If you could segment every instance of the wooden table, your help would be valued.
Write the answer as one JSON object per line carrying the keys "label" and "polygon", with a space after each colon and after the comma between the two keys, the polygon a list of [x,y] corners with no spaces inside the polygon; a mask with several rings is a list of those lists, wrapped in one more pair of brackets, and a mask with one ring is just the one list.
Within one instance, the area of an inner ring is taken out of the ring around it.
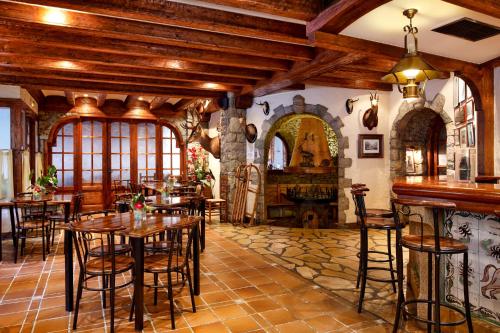
{"label": "wooden table", "polygon": [[[142,183],[143,188],[146,190],[146,195],[149,195],[149,190],[153,191],[153,193],[151,194],[158,193],[165,188],[166,184],[165,182],[159,181],[157,182],[146,182]],[[175,184],[173,187],[173,193],[178,194],[194,194],[196,191],[196,186]]]}
{"label": "wooden table", "polygon": [[146,196],[147,204],[157,208],[164,209],[180,207],[188,207],[192,201],[200,201],[200,217],[202,218],[200,224],[200,241],[201,251],[203,252],[205,248],[205,238],[206,234],[205,225],[205,215],[206,201],[204,197],[199,195],[187,196],[171,196],[166,200],[161,198],[161,195],[157,195],[153,196]]}
{"label": "wooden table", "polygon": [[[129,237],[133,249],[135,264],[135,286],[134,290],[135,304],[135,329],[139,331],[143,329],[144,305],[143,285],[144,277],[144,239],[149,236],[171,229],[177,229],[183,226],[192,225],[193,222],[198,223],[203,219],[199,216],[179,215],[178,216],[172,215],[158,214],[148,215],[146,221],[139,227],[136,228],[132,212],[128,212],[111,216],[107,216],[96,218],[92,220],[84,222],[88,230],[92,231],[92,225],[96,231],[108,228],[116,229],[121,226],[125,227],[116,234]],[[195,227],[193,243],[193,268],[194,272],[193,281],[196,296],[200,294],[200,260],[199,237],[198,228]]]}

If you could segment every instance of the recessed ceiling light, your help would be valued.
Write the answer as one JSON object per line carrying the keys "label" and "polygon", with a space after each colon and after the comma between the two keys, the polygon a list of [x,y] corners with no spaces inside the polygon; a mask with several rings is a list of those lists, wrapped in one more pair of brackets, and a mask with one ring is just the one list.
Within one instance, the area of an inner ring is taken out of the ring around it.
{"label": "recessed ceiling light", "polygon": [[176,60],[168,60],[165,65],[167,68],[176,69],[183,69],[184,67],[184,66],[183,62]]}
{"label": "recessed ceiling light", "polygon": [[82,95],[85,97],[86,97],[90,96],[87,94]]}
{"label": "recessed ceiling light", "polygon": [[66,24],[67,16],[66,14],[62,9],[47,7],[43,15],[43,20],[45,23],[57,25],[61,25]]}
{"label": "recessed ceiling light", "polygon": [[216,83],[206,82],[208,83],[203,83],[202,87],[209,89],[216,89],[220,87],[220,85]]}
{"label": "recessed ceiling light", "polygon": [[77,69],[78,67],[76,64],[70,61],[63,60],[61,61],[56,61],[55,64],[57,67],[67,69]]}
{"label": "recessed ceiling light", "polygon": [[142,101],[143,99],[142,95],[141,97],[140,95],[138,98],[139,101]]}

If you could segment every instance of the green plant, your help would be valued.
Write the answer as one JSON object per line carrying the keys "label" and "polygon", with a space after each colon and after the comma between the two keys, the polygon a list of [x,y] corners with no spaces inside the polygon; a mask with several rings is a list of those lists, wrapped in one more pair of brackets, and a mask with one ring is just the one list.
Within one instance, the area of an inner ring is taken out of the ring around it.
{"label": "green plant", "polygon": [[[43,174],[36,179],[35,184],[30,186],[31,189],[38,189],[45,190],[50,189],[55,190],[57,187],[58,182],[57,175],[57,170],[55,166],[51,165],[47,168],[47,172],[44,176]],[[34,173],[32,170],[29,177],[29,179],[31,179]]]}

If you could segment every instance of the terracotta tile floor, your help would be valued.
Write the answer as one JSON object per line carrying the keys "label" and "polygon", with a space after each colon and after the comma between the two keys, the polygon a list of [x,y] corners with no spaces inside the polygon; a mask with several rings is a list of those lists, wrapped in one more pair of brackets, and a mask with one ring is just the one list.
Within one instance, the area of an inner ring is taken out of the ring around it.
{"label": "terracotta tile floor", "polygon": [[[329,332],[390,332],[393,328],[387,321],[367,311],[361,314],[356,313],[355,303],[349,298],[321,287],[319,281],[309,281],[299,269],[292,273],[289,267],[257,252],[223,235],[232,228],[236,235],[239,231],[231,226],[218,227],[212,226],[207,229],[207,247],[201,258],[201,296],[196,297],[197,313],[191,313],[189,296],[186,288],[177,291],[175,296],[177,308],[175,332],[282,332],[286,333]],[[4,261],[0,263],[0,332],[71,332],[72,314],[64,311],[64,258],[62,252],[62,238],[59,238],[46,262],[42,262],[40,244],[28,239],[27,255],[14,265],[12,259],[12,243],[4,239]],[[109,328],[109,310],[102,311],[100,296],[95,292],[84,291],[78,323],[78,332],[107,332]],[[170,329],[167,295],[160,292],[158,306],[152,305],[152,290],[146,289],[145,332],[164,332]],[[117,332],[133,332],[133,326],[128,320],[132,288],[118,291],[116,301],[116,319],[115,326]],[[410,323],[407,327],[408,331],[415,332]],[[357,231],[347,231],[356,236]],[[324,274],[320,272],[314,278]],[[351,270],[358,270],[356,265]]]}

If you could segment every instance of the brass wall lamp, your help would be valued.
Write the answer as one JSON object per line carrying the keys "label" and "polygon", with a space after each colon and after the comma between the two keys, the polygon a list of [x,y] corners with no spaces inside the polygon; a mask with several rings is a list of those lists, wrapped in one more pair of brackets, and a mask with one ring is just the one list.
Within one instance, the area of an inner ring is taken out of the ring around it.
{"label": "brass wall lamp", "polygon": [[[381,78],[383,81],[398,85],[398,90],[403,94],[403,98],[416,98],[424,96],[425,84],[428,80],[446,77],[443,72],[437,70],[429,64],[418,54],[417,41],[416,34],[419,32],[417,27],[412,26],[412,18],[417,14],[417,9],[406,9],[403,13],[411,22],[402,29],[406,32],[405,39],[405,48],[406,52],[396,65],[391,69],[390,73]],[[423,86],[419,87],[419,82],[424,82]]]}

